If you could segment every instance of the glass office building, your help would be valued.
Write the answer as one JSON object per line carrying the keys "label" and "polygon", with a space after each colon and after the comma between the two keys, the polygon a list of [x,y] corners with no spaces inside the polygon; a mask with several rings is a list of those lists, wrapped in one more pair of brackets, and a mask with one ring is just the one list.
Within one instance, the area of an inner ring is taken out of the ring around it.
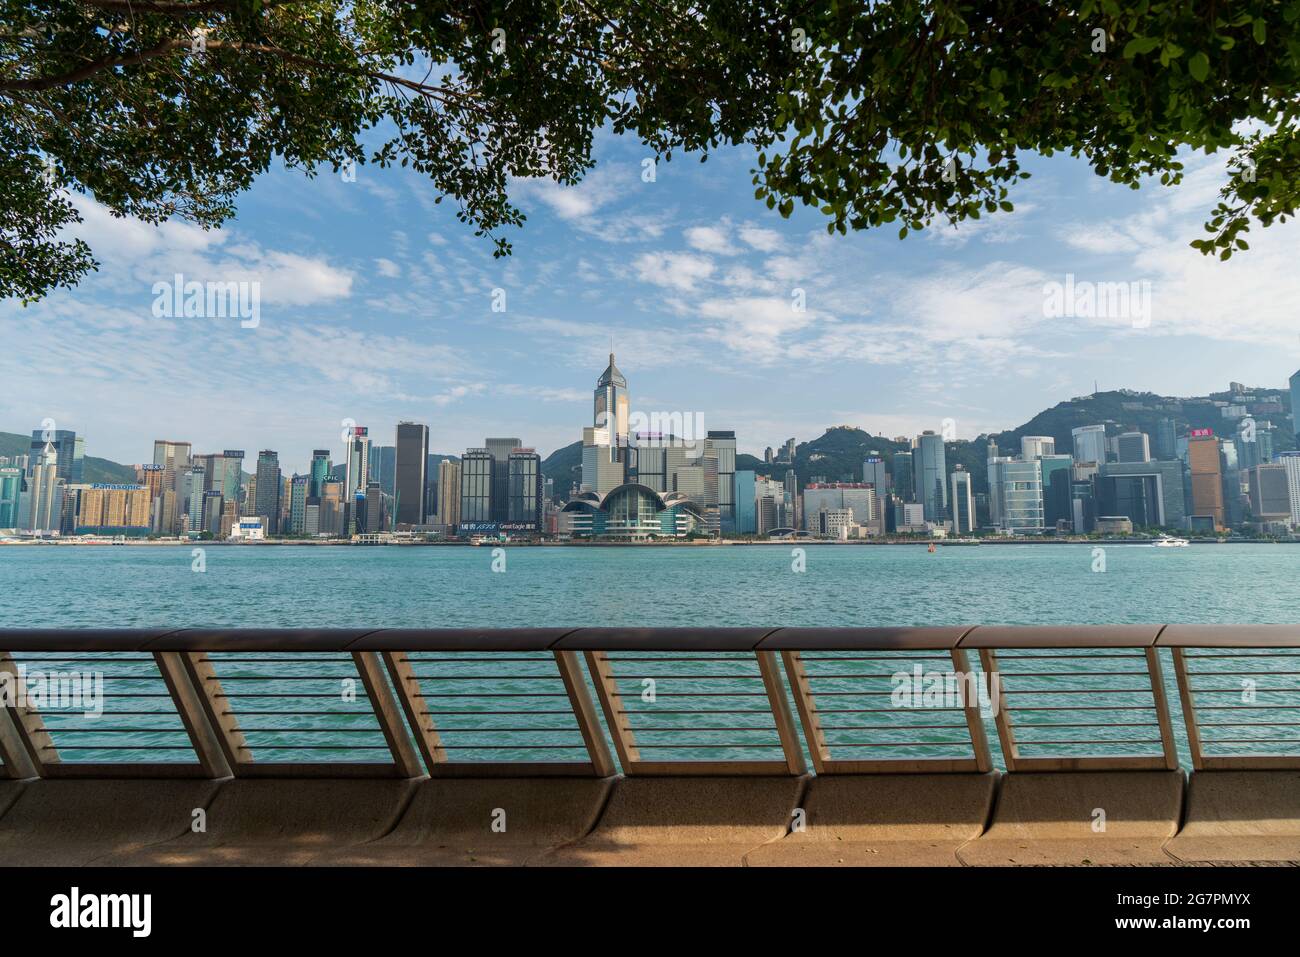
{"label": "glass office building", "polygon": [[516,448],[508,455],[508,494],[507,521],[512,524],[520,524],[540,529],[543,498],[542,489],[541,458],[533,448]]}
{"label": "glass office building", "polygon": [[460,488],[460,523],[480,523],[493,521],[491,508],[495,462],[493,455],[486,448],[468,449],[461,461]]}

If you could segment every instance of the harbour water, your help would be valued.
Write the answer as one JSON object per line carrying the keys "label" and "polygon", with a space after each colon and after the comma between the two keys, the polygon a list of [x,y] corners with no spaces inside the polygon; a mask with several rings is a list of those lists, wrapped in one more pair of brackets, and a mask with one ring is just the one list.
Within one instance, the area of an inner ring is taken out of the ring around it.
{"label": "harbour water", "polygon": [[[1006,545],[952,548],[827,546],[573,547],[573,548],[210,546],[0,548],[0,573],[9,627],[336,627],[821,626],[950,624],[1289,623],[1300,613],[1300,549],[1274,545],[1201,545],[1177,549],[1116,545]],[[355,671],[347,655],[279,656],[272,665],[228,652],[212,657],[257,760],[385,760],[387,752],[367,703],[339,695]],[[584,754],[550,654],[536,652],[503,665],[478,655],[453,662],[435,655],[412,655],[426,695],[439,680],[455,694],[436,695],[440,723],[459,760],[576,760]],[[193,761],[183,729],[149,656],[87,655],[79,665],[105,674],[105,715],[87,717],[73,709],[43,715],[65,761]],[[715,655],[695,676],[660,683],[661,703],[641,709],[645,750],[660,759],[779,759],[768,708],[742,693],[726,699],[733,728],[724,747],[716,734],[690,732],[692,708],[719,707],[718,690],[753,692],[738,676],[754,669],[753,655]],[[893,729],[872,731],[899,758],[913,755],[901,742],[918,741],[915,757],[966,756],[970,747],[959,712],[939,727],[931,714],[897,709],[876,719]],[[1108,654],[1019,664],[1020,669],[1103,673],[1099,684],[1115,689],[1108,704],[1135,706],[1124,720],[1151,723],[1150,692],[1126,693],[1146,672],[1140,651],[1134,661]],[[1134,732],[1119,723],[1093,732],[1041,725],[1039,740],[1091,732],[1103,741],[1099,753],[1128,753]],[[1032,679],[1061,722],[1093,722],[1096,714],[1075,710],[1080,699],[1054,695],[1067,676]],[[1300,695],[1282,677],[1259,688],[1270,704],[1300,711]],[[811,665],[835,694],[837,677],[862,667],[826,661]],[[878,695],[891,690],[890,673],[912,668],[885,655],[879,660]],[[637,667],[649,675],[675,675],[682,667],[642,656]],[[67,667],[57,654],[16,656],[31,669]],[[1167,651],[1162,651],[1166,693],[1178,713],[1178,695]],[[862,735],[849,724],[830,731],[830,741],[849,742]],[[1068,744],[1042,744],[1043,756],[1068,749]],[[1176,717],[1175,732],[1186,763],[1185,735]],[[1244,733],[1264,740],[1277,733],[1261,727]],[[1249,741],[1230,744],[1231,753],[1252,753]],[[1286,672],[1288,661],[1269,661],[1266,667]]]}
{"label": "harbour water", "polygon": [[1213,623],[1289,623],[1300,617],[1300,548],[1262,545],[1199,545],[1177,549],[1116,545],[1007,545],[940,548],[930,554],[924,546],[521,547],[504,549],[496,561],[491,547],[377,547],[207,546],[200,562],[190,547],[0,547],[0,581],[9,625],[44,623],[52,627],[205,626],[254,627],[400,627],[821,625]]}

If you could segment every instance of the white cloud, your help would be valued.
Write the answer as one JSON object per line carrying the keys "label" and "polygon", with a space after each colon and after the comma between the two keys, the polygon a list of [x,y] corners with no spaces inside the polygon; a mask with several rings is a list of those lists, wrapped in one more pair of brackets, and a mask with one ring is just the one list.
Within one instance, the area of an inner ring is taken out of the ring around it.
{"label": "white cloud", "polygon": [[376,268],[380,275],[387,278],[398,278],[401,274],[401,268],[393,261],[386,258],[380,257],[375,259]]}
{"label": "white cloud", "polygon": [[700,282],[711,277],[714,271],[714,264],[709,258],[686,253],[645,253],[638,257],[633,264],[637,276],[641,281],[686,292],[693,291]]}
{"label": "white cloud", "polygon": [[562,185],[549,178],[524,179],[515,181],[513,187],[519,195],[535,199],[546,205],[562,219],[571,221],[589,218],[629,188],[632,174],[622,167],[606,166],[591,171],[578,183],[572,186]]}
{"label": "white cloud", "polygon": [[782,242],[780,234],[774,230],[748,224],[739,227],[739,235],[742,241],[756,250],[766,253],[774,252],[781,248]]}
{"label": "white cloud", "polygon": [[702,252],[718,255],[735,255],[741,251],[731,244],[729,223],[724,219],[721,223],[715,226],[703,226],[691,227],[684,231],[684,236],[688,244],[693,248]]}

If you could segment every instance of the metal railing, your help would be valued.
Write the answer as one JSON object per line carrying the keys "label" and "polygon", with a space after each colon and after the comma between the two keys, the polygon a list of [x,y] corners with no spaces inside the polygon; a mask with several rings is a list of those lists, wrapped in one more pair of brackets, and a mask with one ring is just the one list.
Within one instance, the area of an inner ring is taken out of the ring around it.
{"label": "metal railing", "polygon": [[[823,628],[269,629],[0,630],[0,777],[418,777],[742,775],[941,773],[1177,769],[1181,748],[1195,769],[1300,769],[1300,626],[1123,625]],[[65,700],[74,680],[95,702]]]}

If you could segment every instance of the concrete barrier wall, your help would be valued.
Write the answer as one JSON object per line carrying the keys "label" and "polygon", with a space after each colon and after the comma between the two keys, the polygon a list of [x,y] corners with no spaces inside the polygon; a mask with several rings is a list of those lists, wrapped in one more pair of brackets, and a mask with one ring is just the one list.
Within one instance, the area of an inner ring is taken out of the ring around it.
{"label": "concrete barrier wall", "polygon": [[[1300,776],[1290,772],[1195,773],[1186,792],[1181,771],[1074,775],[1002,774],[851,776],[808,778],[521,779],[402,782],[348,780],[224,782],[56,781],[0,786],[0,866],[267,865],[388,866],[938,866],[1256,864],[1300,863]],[[193,832],[198,809],[206,810],[205,833]]]}

